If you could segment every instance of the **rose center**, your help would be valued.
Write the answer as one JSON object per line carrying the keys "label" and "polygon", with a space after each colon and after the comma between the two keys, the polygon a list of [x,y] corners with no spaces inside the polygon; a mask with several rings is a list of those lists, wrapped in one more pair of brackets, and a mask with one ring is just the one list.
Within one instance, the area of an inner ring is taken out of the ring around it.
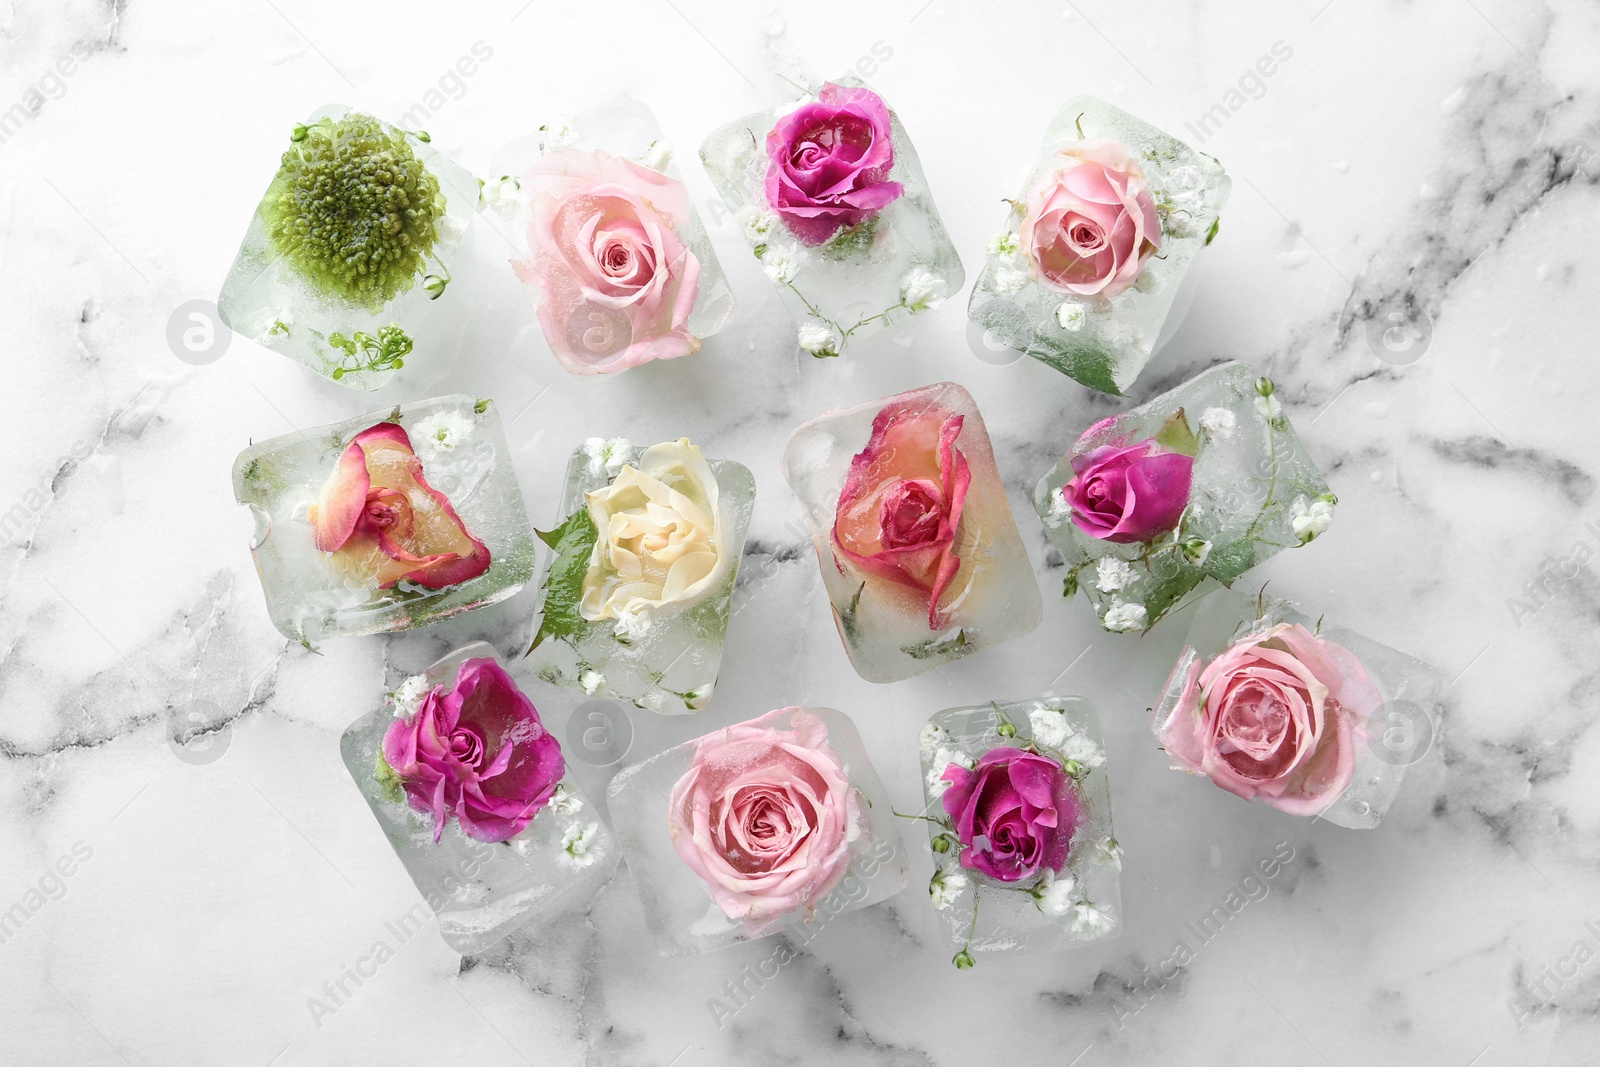
{"label": "rose center", "polygon": [[450,755],[469,768],[477,769],[482,761],[484,750],[483,740],[476,732],[465,728],[459,728],[450,734],[448,739]]}
{"label": "rose center", "polygon": [[1075,218],[1066,226],[1065,237],[1070,247],[1080,256],[1092,255],[1102,250],[1107,244],[1106,234],[1100,226],[1081,218]]}
{"label": "rose center", "polygon": [[880,511],[880,523],[883,547],[888,548],[914,547],[938,540],[944,502],[942,493],[932,482],[921,480],[903,480],[894,485],[884,496]]}

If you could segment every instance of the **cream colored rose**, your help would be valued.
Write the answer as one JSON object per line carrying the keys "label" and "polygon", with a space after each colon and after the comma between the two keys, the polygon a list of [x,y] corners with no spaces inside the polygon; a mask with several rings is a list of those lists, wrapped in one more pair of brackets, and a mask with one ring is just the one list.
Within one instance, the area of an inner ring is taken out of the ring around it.
{"label": "cream colored rose", "polygon": [[607,487],[587,494],[587,507],[598,533],[584,579],[580,610],[583,619],[592,621],[632,616],[664,607],[687,607],[709,596],[725,579],[729,564],[725,556],[716,479],[698,447],[685,438],[649,447],[635,465],[625,465]]}

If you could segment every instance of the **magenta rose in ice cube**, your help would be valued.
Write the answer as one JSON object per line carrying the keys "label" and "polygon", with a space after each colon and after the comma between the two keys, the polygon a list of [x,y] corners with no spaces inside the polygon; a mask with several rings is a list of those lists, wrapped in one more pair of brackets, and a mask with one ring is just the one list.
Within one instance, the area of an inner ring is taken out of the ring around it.
{"label": "magenta rose in ice cube", "polygon": [[1003,882],[1021,881],[1046,869],[1056,871],[1065,865],[1072,835],[1084,818],[1083,809],[1063,765],[1052,758],[1009,746],[990,749],[970,769],[954,761],[947,766],[941,778],[950,784],[940,799],[962,847],[958,858],[961,865]]}
{"label": "magenta rose in ice cube", "polygon": [[1074,477],[1060,490],[1076,526],[1091,537],[1116,543],[1145,542],[1176,527],[1188,503],[1192,482],[1193,456],[1166,450],[1153,438],[1130,445],[1103,445],[1071,460]]}
{"label": "magenta rose in ice cube", "polygon": [[794,707],[778,714],[793,713],[794,729],[778,729],[743,723],[710,735],[697,746],[691,767],[672,789],[668,807],[669,833],[678,856],[703,882],[721,911],[730,919],[761,920],[823,897],[843,877],[850,864],[849,842],[861,809],[838,756],[828,743],[826,724]]}
{"label": "magenta rose in ice cube", "polygon": [[780,117],[767,136],[766,146],[769,163],[764,185],[767,202],[798,238],[811,245],[821,244],[843,227],[854,225],[896,200],[904,192],[900,183],[887,179],[894,165],[890,112],[880,96],[868,89],[825,84],[815,99]]}
{"label": "magenta rose in ice cube", "polygon": [[1052,166],[1027,197],[1020,237],[1035,277],[1053,288],[1086,296],[1116,297],[1135,283],[1147,258],[1160,249],[1162,233],[1156,207],[1142,169],[1120,142],[1112,140],[1083,140],[1057,150]]}
{"label": "magenta rose in ice cube", "polygon": [[1366,740],[1365,724],[1382,703],[1380,692],[1358,660],[1347,649],[1316,636],[1299,624],[1281,623],[1236,642],[1202,669],[1191,672],[1179,702],[1160,734],[1162,745],[1180,768],[1210,777],[1216,785],[1246,799],[1256,799],[1291,814],[1312,815],[1324,810],[1351,784],[1357,747]]}
{"label": "magenta rose in ice cube", "polygon": [[487,842],[503,842],[519,834],[549,801],[566,769],[558,741],[546,730],[534,705],[492,658],[463,661],[452,689],[439,684],[426,694],[411,717],[397,719],[385,734],[381,753],[401,782],[411,807],[434,817],[434,837],[436,844],[452,814],[466,835]]}

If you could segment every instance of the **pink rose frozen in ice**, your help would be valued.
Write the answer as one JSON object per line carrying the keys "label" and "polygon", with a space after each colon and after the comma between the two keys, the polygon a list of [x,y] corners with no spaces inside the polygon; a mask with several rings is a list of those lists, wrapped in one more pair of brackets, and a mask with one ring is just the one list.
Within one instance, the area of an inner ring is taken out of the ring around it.
{"label": "pink rose frozen in ice", "polygon": [[[690,769],[672,789],[668,809],[669,833],[679,857],[703,882],[721,911],[730,919],[762,920],[823,897],[843,877],[850,863],[849,841],[861,810],[839,759],[827,741],[827,727],[821,720],[794,707],[712,733],[698,743]],[[761,724],[787,717],[792,728],[782,729]]]}
{"label": "pink rose frozen in ice", "polygon": [[545,156],[521,181],[532,207],[527,236],[532,259],[512,263],[520,279],[539,291],[538,312],[542,330],[556,357],[569,372],[580,375],[613,374],[652,360],[676,358],[697,351],[701,343],[686,326],[699,290],[701,266],[680,231],[692,216],[689,195],[680,181],[633,161],[596,151],[560,150]]}
{"label": "pink rose frozen in ice", "polygon": [[959,864],[1000,881],[1013,882],[1028,878],[1045,869],[1059,871],[1066,862],[1072,835],[1085,817],[1075,790],[1063,766],[1055,760],[1014,747],[996,747],[985,753],[971,770],[954,761],[946,767],[942,779],[950,784],[940,798],[945,812],[950,816],[961,847]]}
{"label": "pink rose frozen in ice", "polygon": [[1290,814],[1314,815],[1335,801],[1352,780],[1356,746],[1366,741],[1365,725],[1383,701],[1378,689],[1354,655],[1337,644],[1318,638],[1299,624],[1281,623],[1236,642],[1200,670],[1192,670],[1177,706],[1160,733],[1160,742],[1178,766],[1193,773],[1207,775],[1216,785],[1246,799],[1258,799]]}
{"label": "pink rose frozen in ice", "polygon": [[890,112],[881,97],[864,87],[846,88],[827,82],[814,100],[779,118],[767,135],[766,148],[769,162],[764,185],[767,202],[800,240],[813,245],[824,243],[841,228],[856,224],[895,201],[904,191],[900,183],[887,179],[894,165]]}
{"label": "pink rose frozen in ice", "polygon": [[385,735],[382,747],[383,758],[401,780],[411,807],[433,815],[436,844],[451,814],[468,837],[489,842],[502,842],[519,834],[550,799],[566,770],[559,743],[545,728],[533,704],[493,659],[482,658],[463,661],[452,689],[435,686],[409,718],[395,720]]}
{"label": "pink rose frozen in ice", "polygon": [[1183,453],[1167,451],[1153,438],[1129,446],[1105,444],[1070,460],[1074,475],[1060,490],[1076,526],[1091,537],[1116,543],[1145,542],[1176,527],[1188,503],[1191,489],[1193,458]]}
{"label": "pink rose frozen in ice", "polygon": [[962,565],[955,548],[971,479],[969,464],[956,444],[965,418],[936,406],[919,407],[891,403],[876,415],[867,446],[853,458],[837,506],[831,537],[836,553],[863,572],[909,589],[925,599],[929,628],[938,631],[946,622],[938,602]]}
{"label": "pink rose frozen in ice", "polygon": [[1155,204],[1141,168],[1119,141],[1084,139],[1056,151],[1052,166],[1027,197],[1020,237],[1034,276],[1052,288],[1085,296],[1115,297],[1137,280],[1146,259],[1160,248],[1162,234]]}

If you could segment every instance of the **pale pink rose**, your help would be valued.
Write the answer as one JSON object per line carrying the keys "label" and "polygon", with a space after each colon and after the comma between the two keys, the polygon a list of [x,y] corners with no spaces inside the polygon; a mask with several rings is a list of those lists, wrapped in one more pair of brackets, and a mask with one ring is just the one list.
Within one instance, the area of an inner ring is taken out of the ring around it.
{"label": "pale pink rose", "polygon": [[1119,141],[1084,139],[1056,151],[1052,167],[1034,187],[1027,199],[1020,237],[1035,277],[1053,288],[1082,295],[1113,297],[1128,289],[1138,277],[1148,256],[1159,251],[1162,235],[1154,201],[1141,168]]}
{"label": "pale pink rose", "polygon": [[[850,863],[849,842],[861,810],[838,756],[827,742],[827,726],[816,717],[793,707],[710,734],[699,742],[690,768],[672,789],[668,810],[669,832],[678,855],[703,882],[726,917],[756,922],[822,898],[845,875]],[[788,721],[789,730],[762,725],[770,721]]]}
{"label": "pale pink rose", "polygon": [[1352,653],[1296,624],[1281,623],[1236,642],[1200,670],[1192,670],[1177,706],[1160,734],[1160,742],[1177,764],[1246,799],[1256,799],[1294,815],[1315,815],[1337,799],[1352,780],[1356,746],[1366,741],[1366,724],[1383,701],[1377,687]]}
{"label": "pale pink rose", "polygon": [[518,277],[539,291],[538,312],[542,330],[556,357],[570,373],[584,375],[612,374],[652,360],[678,357],[697,351],[701,342],[686,327],[699,287],[700,265],[680,231],[692,216],[689,195],[681,182],[636,162],[597,151],[561,150],[546,155],[522,180],[532,208],[527,234],[531,260],[512,262]]}

